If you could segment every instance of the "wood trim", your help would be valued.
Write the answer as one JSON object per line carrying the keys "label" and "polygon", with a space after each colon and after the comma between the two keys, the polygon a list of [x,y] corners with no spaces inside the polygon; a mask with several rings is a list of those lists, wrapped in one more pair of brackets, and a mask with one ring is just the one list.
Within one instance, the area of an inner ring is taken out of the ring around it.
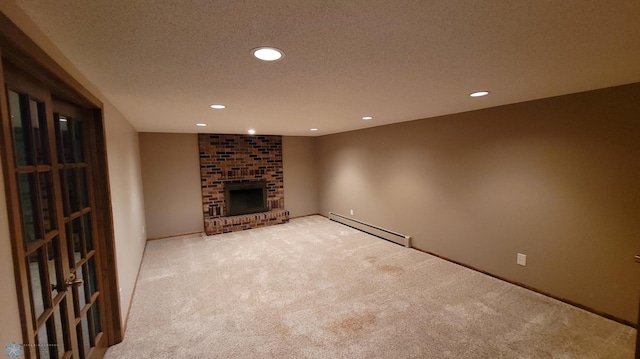
{"label": "wood trim", "polygon": [[315,213],[313,214],[309,214],[297,216],[293,217],[291,216],[290,215],[289,220],[301,218],[314,216],[318,215],[327,218],[329,217],[323,215],[319,213]]}
{"label": "wood trim", "polygon": [[[5,186],[5,193],[7,210],[9,222],[13,224],[9,226],[11,239],[12,238],[21,243],[23,242],[23,233],[16,229],[21,227],[14,224],[20,222],[20,205],[10,189],[17,188],[15,173],[13,146],[11,142],[4,139],[11,138],[11,128],[4,74],[4,64],[1,60],[4,55],[4,51],[0,47],[0,142],[2,161],[4,169],[3,174]],[[32,323],[28,323],[32,319],[27,273],[20,269],[26,267],[24,246],[17,246],[12,243],[12,252],[16,291],[18,295],[18,303],[21,321],[21,327],[23,338],[33,338],[35,334]],[[25,351],[25,357],[31,357],[30,347],[24,347]]]}
{"label": "wood trim", "polygon": [[[95,207],[104,209],[96,212],[96,216],[98,231],[98,237],[103,240],[99,241],[101,261],[103,265],[101,274],[104,294],[103,302],[105,307],[107,326],[111,329],[108,334],[108,345],[113,345],[122,341],[124,336],[124,329],[121,314],[120,297],[116,255],[115,238],[111,200],[110,183],[108,171],[101,172],[97,171],[92,171],[94,188],[96,190]],[[95,140],[91,145],[91,158],[94,168],[103,169],[108,169],[108,162],[104,121],[101,109],[94,109],[91,114],[94,118],[90,130],[94,136]]]}
{"label": "wood trim", "polygon": [[[67,257],[68,249],[68,241],[66,229],[67,220],[65,219],[64,200],[57,201],[58,207],[56,211],[59,224],[59,241],[61,256],[69,258]],[[66,312],[70,324],[75,317],[73,300],[66,300]],[[65,191],[61,190],[63,185],[58,175],[64,166],[58,168],[55,180],[56,192],[64,196]],[[73,335],[69,340],[72,350],[72,357],[79,355],[77,348],[78,348],[77,335]],[[50,129],[50,139],[57,149],[58,145],[57,140],[58,125],[54,125],[52,129]],[[72,266],[76,271],[75,263],[68,263],[67,267],[62,269],[63,273],[63,278],[68,278]],[[58,158],[58,151],[53,151],[51,155],[52,157],[52,165],[61,163]],[[53,99],[51,105],[51,107],[48,116],[53,116]],[[69,262],[68,258],[62,262]],[[53,119],[50,123],[54,123]],[[74,329],[72,333],[76,333]]]}
{"label": "wood trim", "polygon": [[40,81],[54,92],[63,96],[82,106],[89,107],[103,107],[102,102],[92,94],[35,43],[18,27],[4,14],[0,11],[0,47],[3,51],[3,56],[13,62],[20,65],[21,68]]}
{"label": "wood trim", "polygon": [[[104,325],[103,330],[107,337],[108,346],[123,341],[123,330],[120,309],[120,299],[117,272],[115,242],[106,146],[102,102],[73,77],[33,41],[4,14],[0,11],[0,53],[2,61],[8,61],[40,82],[55,96],[89,109],[93,118],[91,132],[93,138],[91,155],[93,166],[92,177],[95,193],[95,207],[99,237],[101,268],[100,276],[103,284],[101,305],[104,309]],[[35,333],[28,332],[32,325],[25,325],[24,318],[31,319],[28,289],[19,283],[28,283],[25,272],[19,276],[20,270],[15,270],[24,267],[24,254],[22,248],[13,248],[14,266],[18,294],[27,300],[27,304],[19,300],[24,338],[33,338]],[[0,140],[2,148],[1,155],[5,165],[4,173],[6,190],[16,187],[14,172],[12,144]],[[2,124],[0,130],[10,134],[10,122],[2,72],[0,71],[1,86],[0,97],[2,112]],[[7,193],[7,207],[11,221],[20,220],[19,202]],[[18,233],[13,229],[21,227],[11,226],[11,236],[22,241],[22,233]]]}
{"label": "wood trim", "polygon": [[636,327],[636,359],[640,359],[640,298],[638,298],[638,324]]}
{"label": "wood trim", "polygon": [[[138,281],[142,267],[142,265],[143,261],[140,261],[136,278],[134,282],[134,286],[132,292],[132,296],[131,296],[128,308],[123,327],[123,331],[127,331],[126,330],[128,324],[128,321],[132,306],[134,297],[136,292],[137,288]],[[143,251],[142,258],[144,258],[146,252],[147,246],[146,242]],[[203,232],[196,232],[199,233],[205,233]]]}
{"label": "wood trim", "polygon": [[587,311],[600,316],[634,328],[636,328],[636,324],[601,311],[596,310],[568,299],[557,296],[519,282],[511,280],[501,276],[496,275],[455,260],[433,253],[429,251],[413,247],[411,248],[447,261],[464,267],[500,280],[532,291],[537,293]]}
{"label": "wood trim", "polygon": [[205,231],[197,231],[193,232],[190,232],[179,234],[172,235],[159,237],[149,238],[147,238],[147,241],[152,241],[170,238],[173,238],[183,236],[184,236],[192,235],[199,234],[207,235],[203,232]]}

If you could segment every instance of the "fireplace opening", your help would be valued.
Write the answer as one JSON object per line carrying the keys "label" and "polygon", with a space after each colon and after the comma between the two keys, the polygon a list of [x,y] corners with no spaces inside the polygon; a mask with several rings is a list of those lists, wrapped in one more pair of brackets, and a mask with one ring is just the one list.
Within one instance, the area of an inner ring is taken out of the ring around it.
{"label": "fireplace opening", "polygon": [[228,182],[224,184],[225,198],[225,215],[230,216],[262,212],[268,211],[267,204],[267,189],[266,180],[260,180],[262,181],[239,182]]}

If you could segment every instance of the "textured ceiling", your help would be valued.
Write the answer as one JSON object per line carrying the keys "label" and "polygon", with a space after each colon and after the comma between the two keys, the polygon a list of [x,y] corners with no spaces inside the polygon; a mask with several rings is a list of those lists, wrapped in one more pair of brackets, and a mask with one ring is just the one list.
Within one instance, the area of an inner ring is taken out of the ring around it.
{"label": "textured ceiling", "polygon": [[[19,5],[140,132],[187,132],[244,133],[252,127],[260,134],[319,135],[424,118],[612,86],[640,81],[640,0],[537,0],[533,1],[419,0],[408,1],[248,0],[244,1],[180,0],[16,0]],[[287,54],[281,61],[265,62],[253,58],[249,50],[261,46],[276,46]],[[487,89],[492,94],[478,99],[469,97],[469,92]],[[208,107],[214,103],[226,104],[227,110],[213,110]],[[197,121],[209,124],[207,128],[195,127]],[[360,120],[365,115],[375,116],[371,121]],[[321,129],[310,133],[312,127]]]}

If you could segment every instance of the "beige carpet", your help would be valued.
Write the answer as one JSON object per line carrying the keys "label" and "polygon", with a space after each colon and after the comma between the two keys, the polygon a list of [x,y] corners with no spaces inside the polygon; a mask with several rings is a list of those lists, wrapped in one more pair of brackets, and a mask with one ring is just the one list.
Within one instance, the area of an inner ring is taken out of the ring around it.
{"label": "beige carpet", "polygon": [[124,341],[108,350],[106,358],[633,358],[636,330],[546,297],[420,252],[402,247],[317,216],[293,219],[289,224],[209,237],[197,235],[151,241],[147,246]]}

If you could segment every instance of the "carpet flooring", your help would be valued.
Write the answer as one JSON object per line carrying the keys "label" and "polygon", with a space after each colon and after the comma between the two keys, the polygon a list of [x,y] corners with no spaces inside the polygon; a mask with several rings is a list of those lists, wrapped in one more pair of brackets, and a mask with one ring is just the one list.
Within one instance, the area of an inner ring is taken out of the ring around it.
{"label": "carpet flooring", "polygon": [[569,358],[633,358],[636,330],[563,303],[415,250],[405,248],[317,216],[292,219],[288,224],[214,236],[193,235],[148,242],[131,310],[124,341],[108,349],[106,358]]}

